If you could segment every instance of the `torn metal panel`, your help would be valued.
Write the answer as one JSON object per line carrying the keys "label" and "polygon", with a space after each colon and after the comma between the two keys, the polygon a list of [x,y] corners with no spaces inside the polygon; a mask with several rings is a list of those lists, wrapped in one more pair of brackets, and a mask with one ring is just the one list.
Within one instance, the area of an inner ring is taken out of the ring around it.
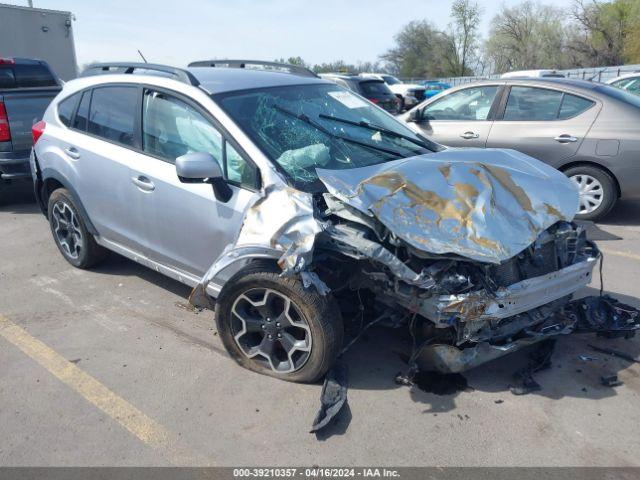
{"label": "torn metal panel", "polygon": [[532,244],[545,229],[561,220],[571,220],[577,211],[578,193],[569,180],[557,170],[524,154],[509,150],[450,149],[441,152],[393,161],[371,166],[340,171],[317,169],[318,175],[331,194],[351,206],[369,215],[373,215],[392,232],[416,249],[435,254],[455,254],[482,262],[498,263],[514,256]]}
{"label": "torn metal panel", "polygon": [[453,316],[461,316],[468,320],[476,320],[501,319],[513,316],[530,310],[556,299],[570,294],[587,285],[591,279],[591,273],[597,261],[598,257],[590,257],[583,261],[538,277],[524,280],[506,287],[501,287],[495,292],[488,292],[484,289],[465,294],[455,295],[443,295],[426,298],[420,301],[420,313],[436,323],[445,323]]}
{"label": "torn metal panel", "polygon": [[286,186],[273,186],[265,190],[265,195],[247,210],[243,224],[236,242],[236,246],[261,244],[284,252],[279,260],[279,264],[285,274],[298,272],[307,266],[310,262],[316,235],[322,230],[322,226],[314,216],[314,207],[312,195]]}
{"label": "torn metal panel", "polygon": [[312,285],[320,295],[325,296],[331,291],[329,287],[319,277],[315,272],[303,271],[300,274],[301,278],[304,288],[309,289]]}
{"label": "torn metal panel", "polygon": [[322,230],[322,226],[314,216],[314,208],[312,195],[288,187],[274,184],[264,190],[263,194],[246,212],[242,227],[234,244],[228,246],[208,270],[199,283],[193,290],[190,296],[190,302],[196,306],[210,307],[211,302],[207,295],[216,296],[217,292],[211,292],[211,285],[217,283],[216,279],[222,271],[234,264],[256,259],[276,259],[284,274],[288,275],[299,272],[310,263],[316,235]]}
{"label": "torn metal panel", "polygon": [[611,336],[623,335],[627,337],[632,336],[640,327],[640,312],[636,308],[623,304],[608,296],[590,296],[569,302],[560,310],[537,324],[523,330],[516,340],[499,343],[485,341],[466,348],[461,348],[446,344],[434,344],[425,346],[416,362],[422,369],[438,371],[444,373],[459,373],[543,340],[566,334],[591,332]]}
{"label": "torn metal panel", "polygon": [[353,254],[360,255],[373,260],[387,267],[398,278],[411,285],[415,285],[421,288],[427,289],[434,286],[435,282],[428,271],[416,272],[409,268],[397,257],[391,252],[379,243],[366,239],[359,230],[350,227],[345,225],[336,225],[326,229],[332,240],[342,246],[343,252],[348,255],[353,251]]}

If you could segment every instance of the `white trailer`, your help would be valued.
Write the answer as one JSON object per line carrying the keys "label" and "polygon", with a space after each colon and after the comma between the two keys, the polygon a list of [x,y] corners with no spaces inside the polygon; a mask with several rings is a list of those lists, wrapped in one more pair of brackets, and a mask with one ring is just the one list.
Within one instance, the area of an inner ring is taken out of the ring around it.
{"label": "white trailer", "polygon": [[44,9],[4,4],[0,4],[0,57],[20,57],[37,59],[46,61],[58,76],[64,80],[68,80],[77,77],[77,64],[72,25],[74,18],[71,12]]}

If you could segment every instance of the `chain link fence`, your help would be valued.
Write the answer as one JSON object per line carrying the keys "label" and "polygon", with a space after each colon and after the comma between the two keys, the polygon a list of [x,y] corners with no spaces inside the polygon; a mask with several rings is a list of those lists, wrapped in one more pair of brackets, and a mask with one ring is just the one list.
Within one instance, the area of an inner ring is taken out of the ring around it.
{"label": "chain link fence", "polygon": [[[640,63],[633,65],[628,65],[601,67],[584,68],[578,69],[556,70],[558,72],[563,74],[568,78],[575,78],[593,81],[604,82],[622,75],[629,73],[640,72]],[[450,84],[452,86],[490,79],[497,79],[501,77],[500,73],[491,75],[456,77],[434,78],[427,79],[423,78],[402,78],[403,81],[409,83],[420,83],[426,80],[435,80]]]}

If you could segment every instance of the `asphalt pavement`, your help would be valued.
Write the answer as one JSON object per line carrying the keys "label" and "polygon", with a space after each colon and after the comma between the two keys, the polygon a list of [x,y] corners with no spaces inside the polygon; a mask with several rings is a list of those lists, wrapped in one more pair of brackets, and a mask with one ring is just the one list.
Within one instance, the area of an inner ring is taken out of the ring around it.
{"label": "asphalt pavement", "polygon": [[[328,430],[317,435],[308,432],[319,405],[321,385],[303,385],[284,382],[243,370],[228,357],[215,330],[212,311],[196,312],[188,307],[189,288],[115,254],[94,270],[77,270],[66,263],[54,245],[48,225],[27,188],[13,187],[0,191],[0,466],[17,466],[312,465],[353,466],[638,466],[640,438],[640,365],[598,353],[588,347],[589,342],[640,355],[640,339],[616,340],[574,335],[560,339],[552,359],[552,368],[535,374],[542,390],[519,397],[508,391],[514,371],[526,361],[526,351],[490,363],[464,374],[470,388],[448,395],[437,395],[394,383],[394,376],[407,368],[399,354],[406,341],[400,331],[373,329],[346,354],[350,383],[348,407]],[[604,289],[624,301],[640,308],[640,202],[626,201],[617,206],[606,222],[588,228],[604,252]],[[617,387],[601,386],[600,376],[616,374],[624,384]],[[594,293],[600,286],[597,275],[583,293]]]}

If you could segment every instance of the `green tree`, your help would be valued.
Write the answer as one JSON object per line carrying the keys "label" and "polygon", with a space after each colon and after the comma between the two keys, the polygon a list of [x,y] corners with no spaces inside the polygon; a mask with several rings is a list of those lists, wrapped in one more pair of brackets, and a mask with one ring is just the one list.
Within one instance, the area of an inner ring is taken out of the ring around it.
{"label": "green tree", "polygon": [[566,29],[567,25],[563,22],[564,12],[558,8],[528,0],[512,7],[504,7],[492,20],[488,38],[485,43],[485,54],[494,71],[500,73],[512,70],[547,68],[562,68],[567,67],[567,59],[564,55],[567,40]]}
{"label": "green tree", "polygon": [[640,0],[615,0],[607,2],[575,0],[571,13],[576,25],[576,29],[569,43],[569,49],[575,53],[580,66],[617,65],[622,64],[626,61],[640,61],[640,6]]}
{"label": "green tree", "polygon": [[441,77],[455,74],[445,60],[446,53],[450,50],[451,42],[447,34],[437,30],[434,25],[424,19],[420,21],[413,21],[404,26],[395,37],[396,45],[380,57],[385,63],[387,70],[400,76],[407,77]]}
{"label": "green tree", "polygon": [[482,14],[482,10],[478,4],[469,0],[454,0],[451,10],[451,16],[453,21],[449,26],[449,34],[447,38],[449,41],[449,47],[445,59],[453,75],[463,76],[473,74],[473,70],[472,63],[477,66],[480,37],[479,32],[480,22]]}

